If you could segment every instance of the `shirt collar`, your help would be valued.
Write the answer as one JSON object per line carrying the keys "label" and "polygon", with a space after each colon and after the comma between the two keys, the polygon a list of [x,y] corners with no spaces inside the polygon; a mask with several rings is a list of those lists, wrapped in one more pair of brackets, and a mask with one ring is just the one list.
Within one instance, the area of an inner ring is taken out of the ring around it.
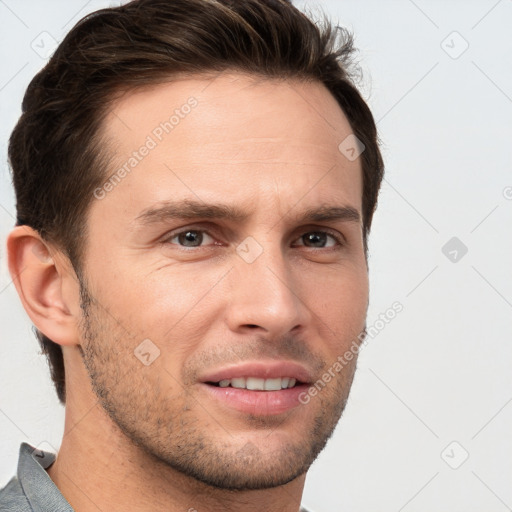
{"label": "shirt collar", "polygon": [[49,510],[53,512],[74,512],[46,471],[46,469],[56,460],[56,454],[49,451],[36,448],[27,443],[23,442],[20,447],[17,474],[20,484],[34,512],[45,512]]}

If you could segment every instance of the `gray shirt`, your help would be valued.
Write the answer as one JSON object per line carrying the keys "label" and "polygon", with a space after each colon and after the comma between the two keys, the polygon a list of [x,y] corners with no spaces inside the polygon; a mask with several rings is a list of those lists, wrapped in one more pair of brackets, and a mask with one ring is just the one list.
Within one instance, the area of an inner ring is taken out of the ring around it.
{"label": "gray shirt", "polygon": [[[26,443],[20,445],[17,475],[12,478],[4,488],[0,489],[0,512],[75,512],[51,479],[46,470],[54,461],[57,456],[53,453],[37,449]],[[300,512],[308,512],[305,508],[301,508]]]}
{"label": "gray shirt", "polygon": [[4,488],[0,489],[0,512],[73,512],[73,510],[45,470],[53,463],[56,457],[53,453],[36,449],[27,443],[22,443],[20,447],[17,474],[7,484]]}

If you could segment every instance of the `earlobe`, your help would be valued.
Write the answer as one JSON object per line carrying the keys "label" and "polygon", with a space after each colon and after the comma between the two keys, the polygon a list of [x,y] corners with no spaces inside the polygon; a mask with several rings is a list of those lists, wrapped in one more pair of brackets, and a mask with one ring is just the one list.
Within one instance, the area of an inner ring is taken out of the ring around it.
{"label": "earlobe", "polygon": [[17,226],[10,233],[7,240],[9,271],[25,310],[29,316],[36,328],[57,344],[64,345],[74,345],[79,343],[78,334],[78,298],[79,288],[76,276],[70,265],[66,265],[64,256],[44,241],[36,231],[27,226]]}

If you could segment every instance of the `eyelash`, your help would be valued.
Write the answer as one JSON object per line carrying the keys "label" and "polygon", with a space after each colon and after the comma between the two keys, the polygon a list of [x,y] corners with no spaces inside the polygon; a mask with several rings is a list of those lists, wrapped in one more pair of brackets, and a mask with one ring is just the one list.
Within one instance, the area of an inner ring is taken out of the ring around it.
{"label": "eyelash", "polygon": [[[189,232],[205,233],[214,238],[207,229],[197,228],[191,228],[183,229],[179,231],[171,233],[163,239],[161,243],[167,245],[177,245],[180,249],[188,251],[198,249],[202,247],[209,247],[200,245],[202,246],[191,247],[181,246],[178,244],[172,244],[171,241],[183,234]],[[342,236],[335,233],[329,230],[321,229],[312,229],[302,233],[297,239],[301,239],[304,235],[312,233],[326,234],[335,240],[337,246],[331,247],[320,247],[320,248],[301,246],[309,249],[326,250],[335,250],[345,245],[345,242]]]}

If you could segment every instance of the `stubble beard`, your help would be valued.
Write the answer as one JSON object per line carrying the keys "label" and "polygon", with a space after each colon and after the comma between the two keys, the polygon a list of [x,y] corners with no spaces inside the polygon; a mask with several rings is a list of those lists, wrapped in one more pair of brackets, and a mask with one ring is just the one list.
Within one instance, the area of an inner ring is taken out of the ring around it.
{"label": "stubble beard", "polygon": [[[211,488],[235,491],[270,489],[288,483],[305,473],[323,449],[332,435],[345,407],[356,365],[342,377],[335,379],[335,385],[323,389],[312,401],[317,401],[317,414],[306,426],[304,422],[296,427],[302,434],[299,440],[284,439],[277,453],[265,451],[266,442],[259,444],[262,431],[266,429],[269,440],[287,419],[248,417],[246,421],[258,431],[257,441],[246,441],[227,429],[221,439],[209,434],[211,425],[219,431],[219,424],[213,417],[197,418],[197,412],[205,414],[204,409],[191,392],[168,379],[163,368],[159,366],[160,376],[155,368],[145,367],[134,357],[132,345],[125,342],[127,337],[111,317],[91,296],[84,282],[80,280],[80,305],[82,312],[81,334],[83,341],[80,351],[94,391],[102,407],[114,424],[133,446],[137,447],[150,462],[147,466],[157,468],[168,467]],[[156,469],[156,474],[163,474]]]}

